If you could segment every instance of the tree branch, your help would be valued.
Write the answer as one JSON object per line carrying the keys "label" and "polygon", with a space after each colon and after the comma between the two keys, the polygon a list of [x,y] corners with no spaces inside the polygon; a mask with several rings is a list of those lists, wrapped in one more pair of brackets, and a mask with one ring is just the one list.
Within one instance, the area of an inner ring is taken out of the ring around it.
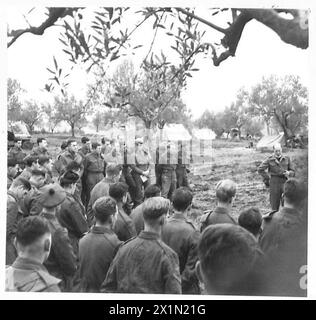
{"label": "tree branch", "polygon": [[[284,42],[295,46],[304,49],[308,48],[309,43],[308,38],[308,18],[307,14],[302,11],[298,10],[291,10],[291,12],[288,10],[294,17],[294,19],[286,19],[281,17],[276,10],[258,9],[242,9],[239,11],[249,14],[253,18],[262,23],[277,33]],[[297,12],[295,16],[294,16],[294,12]],[[284,13],[286,10],[282,10]]]}
{"label": "tree branch", "polygon": [[235,19],[228,29],[226,29],[225,35],[221,42],[224,48],[227,48],[227,50],[223,52],[218,56],[215,48],[211,43],[210,45],[212,49],[212,54],[213,54],[212,58],[214,66],[219,66],[221,62],[232,56],[234,56],[242,34],[244,28],[247,23],[252,19],[251,16],[246,13],[240,13]]}
{"label": "tree branch", "polygon": [[44,31],[48,28],[54,25],[57,20],[71,14],[79,9],[80,8],[48,8],[49,12],[48,18],[39,26],[37,27],[30,27],[26,29],[22,29],[14,30],[8,32],[7,36],[12,38],[7,45],[8,48],[21,36],[26,33],[31,33],[35,35],[43,35]]}
{"label": "tree branch", "polygon": [[182,13],[195,19],[212,28],[218,31],[219,32],[226,34],[227,30],[227,29],[220,27],[198,16],[182,8],[176,7],[178,8],[175,8],[177,11]]}

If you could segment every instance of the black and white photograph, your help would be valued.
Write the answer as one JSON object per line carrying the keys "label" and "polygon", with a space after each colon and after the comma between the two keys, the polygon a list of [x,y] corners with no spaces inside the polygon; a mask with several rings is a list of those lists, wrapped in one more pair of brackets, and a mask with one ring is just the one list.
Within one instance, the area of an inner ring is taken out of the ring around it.
{"label": "black and white photograph", "polygon": [[18,292],[29,293],[54,294],[55,299],[62,299],[68,293],[107,299],[113,294],[127,294],[132,300],[135,295],[184,298],[237,297],[310,297],[310,284],[307,280],[310,220],[308,189],[309,183],[309,133],[312,129],[310,101],[313,68],[310,32],[314,10],[308,1],[286,6],[278,4],[248,6],[215,1],[205,1],[180,4],[141,3],[124,5],[103,1],[66,6],[26,2],[2,5],[5,12],[5,74],[1,75],[7,91],[1,93],[6,107],[3,113],[3,164],[7,161],[7,189],[3,186],[3,211],[6,202],[6,215],[2,214],[4,258],[3,273],[4,296]]}

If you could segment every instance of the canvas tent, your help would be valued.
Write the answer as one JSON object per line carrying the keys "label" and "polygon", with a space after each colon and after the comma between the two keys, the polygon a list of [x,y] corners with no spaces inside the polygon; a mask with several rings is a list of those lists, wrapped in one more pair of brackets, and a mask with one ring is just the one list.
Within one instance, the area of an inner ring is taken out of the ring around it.
{"label": "canvas tent", "polygon": [[186,128],[181,124],[168,124],[167,126],[166,124],[162,130],[162,133],[159,133],[157,134],[161,134],[161,140],[180,141],[187,141],[192,139],[192,137]]}
{"label": "canvas tent", "polygon": [[284,134],[282,131],[281,133],[274,135],[265,136],[257,143],[256,148],[257,150],[264,151],[271,151],[273,150],[273,146],[277,143],[279,143],[282,145],[286,144],[285,143]]}
{"label": "canvas tent", "polygon": [[216,136],[216,135],[211,129],[203,128],[201,129],[193,129],[192,134],[193,135],[195,139],[204,140],[214,140]]}

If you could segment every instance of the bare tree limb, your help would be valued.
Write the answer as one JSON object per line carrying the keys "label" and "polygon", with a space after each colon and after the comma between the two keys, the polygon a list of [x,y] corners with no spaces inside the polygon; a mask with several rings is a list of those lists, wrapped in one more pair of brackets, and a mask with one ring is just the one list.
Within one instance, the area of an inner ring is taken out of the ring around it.
{"label": "bare tree limb", "polygon": [[193,18],[214,29],[220,32],[225,34],[227,30],[227,29],[220,27],[192,13],[182,8],[177,7],[176,10],[179,12],[184,13],[184,14]]}
{"label": "bare tree limb", "polygon": [[225,35],[221,42],[224,48],[228,49],[222,53],[218,57],[215,47],[211,45],[213,57],[212,58],[214,66],[219,66],[221,62],[232,56],[234,56],[242,34],[243,30],[245,26],[252,18],[246,13],[240,13],[236,18],[231,25],[227,30]]}
{"label": "bare tree limb", "polygon": [[57,7],[59,8],[48,8],[49,12],[48,17],[40,26],[36,27],[34,27],[30,26],[29,28],[25,29],[11,30],[13,31],[8,32],[8,37],[12,37],[12,38],[7,45],[8,48],[21,36],[26,33],[31,33],[37,35],[43,35],[44,31],[48,28],[55,25],[56,21],[59,19],[71,14],[79,9],[80,8],[61,8]]}

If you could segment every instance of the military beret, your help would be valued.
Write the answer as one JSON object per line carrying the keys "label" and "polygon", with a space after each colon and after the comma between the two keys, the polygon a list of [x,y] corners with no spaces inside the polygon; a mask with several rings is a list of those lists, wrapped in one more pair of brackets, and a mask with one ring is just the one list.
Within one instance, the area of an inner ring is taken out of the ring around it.
{"label": "military beret", "polygon": [[52,208],[57,206],[62,203],[65,199],[66,197],[66,193],[65,191],[60,185],[56,184],[48,184],[42,188],[40,194],[38,198],[39,203],[44,207],[48,208]]}
{"label": "military beret", "polygon": [[84,137],[81,138],[81,142],[84,144],[88,142],[89,141],[91,140],[89,138],[84,136]]}
{"label": "military beret", "polygon": [[79,175],[71,171],[67,171],[61,176],[60,181],[61,185],[64,184],[64,185],[68,185],[76,183],[79,179]]}

